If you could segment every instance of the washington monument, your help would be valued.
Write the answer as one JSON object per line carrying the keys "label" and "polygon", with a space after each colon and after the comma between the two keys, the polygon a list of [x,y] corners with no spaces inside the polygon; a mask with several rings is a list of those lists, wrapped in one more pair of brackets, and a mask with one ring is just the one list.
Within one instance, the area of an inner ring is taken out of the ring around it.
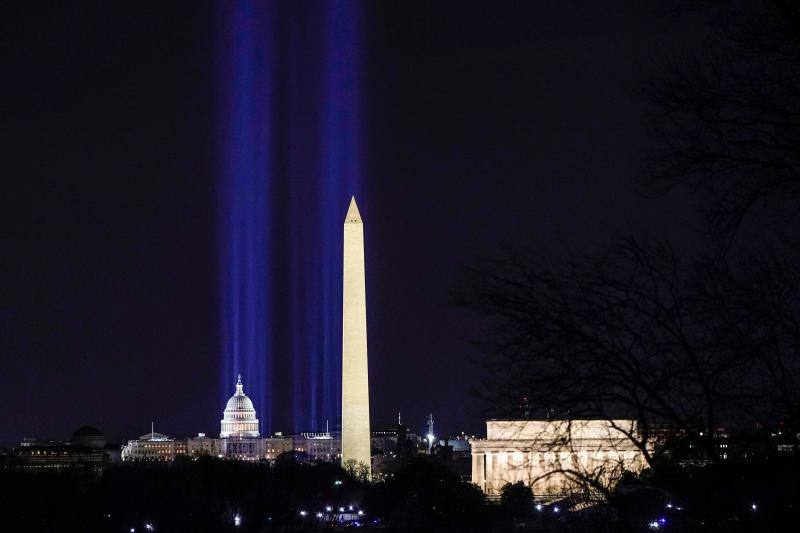
{"label": "washington monument", "polygon": [[343,270],[343,326],[342,349],[342,460],[343,464],[355,462],[366,467],[371,474],[370,425],[366,315],[365,272],[363,225],[354,196],[350,203],[344,223]]}

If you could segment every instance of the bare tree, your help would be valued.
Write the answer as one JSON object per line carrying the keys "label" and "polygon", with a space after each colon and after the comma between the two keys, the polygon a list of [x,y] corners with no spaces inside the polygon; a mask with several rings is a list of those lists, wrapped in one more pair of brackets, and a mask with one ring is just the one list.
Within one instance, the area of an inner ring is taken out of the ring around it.
{"label": "bare tree", "polygon": [[649,122],[655,143],[647,153],[649,164],[644,182],[648,190],[667,190],[682,184],[703,193],[703,205],[712,235],[727,247],[747,216],[755,211],[794,225],[800,201],[800,5],[786,0],[759,0],[755,2],[716,1],[703,3],[715,10],[712,22],[713,34],[706,40],[702,52],[686,53],[657,66],[642,91],[654,105]]}
{"label": "bare tree", "polygon": [[719,342],[738,345],[746,350],[748,366],[739,388],[759,389],[763,391],[759,396],[763,401],[756,403],[743,402],[740,409],[765,426],[781,425],[792,435],[797,435],[800,430],[800,261],[794,251],[782,250],[780,256],[768,246],[764,246],[759,254],[746,255],[730,268],[727,263],[706,263],[702,278],[709,281],[698,287],[698,295],[710,312],[716,313],[721,324]]}
{"label": "bare tree", "polygon": [[490,326],[479,344],[485,355],[486,379],[478,391],[491,416],[514,416],[522,396],[541,416],[556,415],[559,419],[597,418],[612,421],[627,417],[639,421],[635,432],[621,428],[653,466],[665,448],[651,446],[661,427],[667,426],[714,461],[720,459],[712,436],[719,424],[752,424],[766,417],[760,409],[774,392],[773,384],[751,370],[763,351],[753,325],[741,326],[748,310],[739,305],[745,294],[732,294],[729,300],[724,286],[710,286],[695,263],[681,261],[667,244],[645,245],[627,238],[599,257],[575,257],[550,262],[509,252],[500,259],[487,260],[466,272],[454,294],[455,302],[484,316]]}

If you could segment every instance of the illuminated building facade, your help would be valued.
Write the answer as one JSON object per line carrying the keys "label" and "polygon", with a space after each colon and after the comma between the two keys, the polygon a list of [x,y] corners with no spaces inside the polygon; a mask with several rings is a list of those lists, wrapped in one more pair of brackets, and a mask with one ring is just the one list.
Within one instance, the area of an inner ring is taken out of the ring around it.
{"label": "illuminated building facade", "polygon": [[309,461],[316,462],[322,461],[327,462],[337,462],[341,460],[342,454],[342,443],[341,439],[338,435],[326,432],[320,433],[304,433],[298,436],[293,436],[294,444],[294,450],[305,455]]}
{"label": "illuminated building facade", "polygon": [[220,438],[209,437],[204,433],[200,433],[195,437],[187,439],[175,439],[153,431],[134,440],[130,440],[122,449],[122,459],[126,461],[170,461],[180,455],[184,455],[194,458],[205,456],[236,460],[248,461],[275,460],[283,453],[296,452],[309,461],[338,461],[341,457],[341,439],[329,433],[309,433],[293,436],[284,436],[278,433],[271,437],[259,437],[259,423],[251,400],[245,395],[241,376],[239,376],[233,396],[228,400],[221,423]]}
{"label": "illuminated building facade", "polygon": [[295,447],[294,437],[277,435],[275,436],[263,439],[264,443],[263,454],[264,452],[264,459],[273,460],[277,458],[280,454],[293,451]]}
{"label": "illuminated building facade", "polygon": [[576,474],[587,475],[607,483],[613,483],[624,471],[639,472],[646,466],[643,454],[624,433],[637,432],[636,422],[632,420],[487,420],[487,439],[470,440],[472,455],[472,482],[476,484],[488,495],[498,495],[505,484],[521,481],[531,486],[535,495],[567,493],[575,484]]}
{"label": "illuminated building facade", "polygon": [[187,444],[187,454],[192,457],[209,456],[216,456],[220,454],[219,447],[219,439],[209,437],[204,433],[199,433],[196,437],[188,439]]}
{"label": "illuminated building facade", "polygon": [[265,458],[264,439],[257,437],[243,437],[233,436],[235,437],[219,438],[219,456],[230,459],[235,459],[247,461],[256,461]]}
{"label": "illuminated building facade", "polygon": [[101,470],[109,464],[110,456],[105,447],[105,438],[97,429],[89,426],[85,426],[75,431],[69,441],[46,441],[42,442],[26,440],[11,452],[10,463],[12,467],[24,470],[42,470],[79,469]]}
{"label": "illuminated building facade", "polygon": [[151,431],[151,433],[145,434],[134,440],[129,440],[122,450],[122,461],[172,461],[176,456],[189,454],[188,439],[174,439],[162,434]]}
{"label": "illuminated building facade", "polygon": [[[228,401],[221,422],[220,438],[234,437],[243,438],[255,438],[259,437],[259,422],[256,416],[256,412],[252,402],[245,394],[243,388],[242,379],[240,373],[235,389],[235,393]],[[245,446],[243,442],[242,445],[249,448],[251,443]]]}

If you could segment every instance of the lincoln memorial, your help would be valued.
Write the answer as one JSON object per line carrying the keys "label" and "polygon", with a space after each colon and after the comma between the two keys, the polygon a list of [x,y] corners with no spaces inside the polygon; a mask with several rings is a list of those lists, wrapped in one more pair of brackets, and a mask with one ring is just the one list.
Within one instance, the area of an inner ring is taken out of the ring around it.
{"label": "lincoln memorial", "polygon": [[624,471],[639,472],[645,467],[644,454],[626,434],[636,434],[637,428],[635,420],[487,420],[487,439],[472,440],[472,481],[488,495],[499,495],[504,484],[521,481],[532,487],[535,496],[563,494],[576,486],[576,480],[583,476],[608,484],[613,483]]}

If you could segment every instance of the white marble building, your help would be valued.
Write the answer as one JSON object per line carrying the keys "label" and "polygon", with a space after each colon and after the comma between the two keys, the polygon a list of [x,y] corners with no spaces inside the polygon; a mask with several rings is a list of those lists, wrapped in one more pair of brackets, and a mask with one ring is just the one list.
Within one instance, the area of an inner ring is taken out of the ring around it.
{"label": "white marble building", "polygon": [[295,452],[304,454],[308,461],[322,461],[339,462],[341,458],[341,439],[338,434],[324,433],[307,433],[287,437],[278,432],[272,437],[259,437],[259,423],[253,403],[244,392],[241,375],[239,375],[234,394],[227,402],[220,428],[220,438],[208,437],[204,432],[187,439],[176,439],[153,432],[130,441],[122,448],[122,459],[126,461],[170,461],[179,456],[195,458],[206,456],[245,461],[276,460],[282,453]]}
{"label": "white marble building", "polygon": [[625,434],[638,431],[634,420],[487,420],[487,439],[472,440],[472,481],[488,495],[498,495],[504,484],[521,481],[532,487],[535,496],[567,493],[575,484],[576,473],[591,477],[605,484],[613,483],[625,470],[639,473],[645,466],[644,455]]}
{"label": "white marble building", "polygon": [[228,401],[221,422],[220,438],[237,437],[248,437],[255,438],[259,437],[259,422],[256,416],[256,412],[252,402],[244,393],[242,381],[240,373],[236,386],[234,395]]}

